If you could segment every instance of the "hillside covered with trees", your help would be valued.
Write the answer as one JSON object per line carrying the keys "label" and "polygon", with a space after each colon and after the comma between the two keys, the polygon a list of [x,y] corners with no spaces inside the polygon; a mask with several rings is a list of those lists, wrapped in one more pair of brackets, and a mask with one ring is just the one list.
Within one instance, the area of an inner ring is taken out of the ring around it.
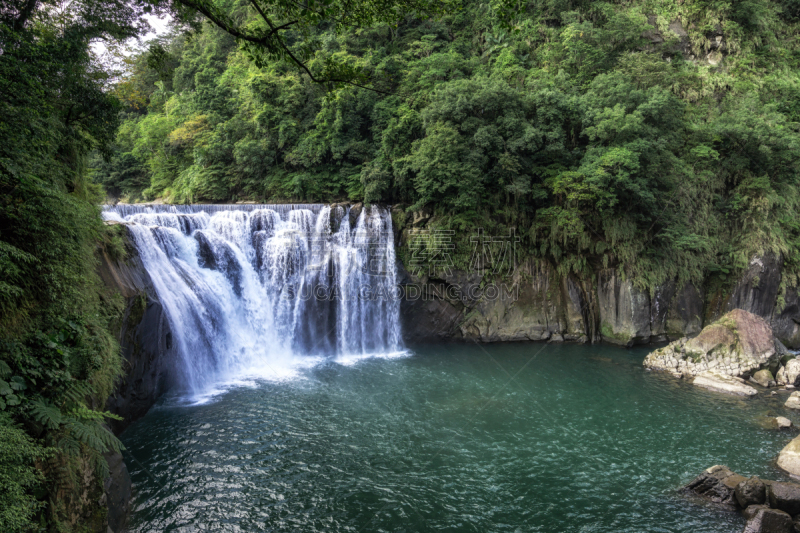
{"label": "hillside covered with trees", "polygon": [[[2,531],[76,531],[97,529],[104,519],[99,499],[107,468],[104,456],[119,450],[120,442],[107,430],[104,404],[123,370],[116,335],[122,310],[120,296],[109,293],[96,275],[99,253],[121,258],[126,252],[121,233],[101,223],[99,204],[109,198],[131,202],[358,202],[394,205],[395,224],[403,228],[416,213],[429,220],[427,229],[456,229],[459,262],[469,256],[468,238],[478,227],[498,236],[516,230],[525,256],[547,261],[562,273],[589,274],[599,267],[614,267],[648,289],[670,278],[728,283],[756,253],[781,253],[785,284],[797,283],[800,272],[800,196],[800,0],[692,0],[603,2],[584,0],[457,2],[314,0],[182,0],[159,2],[17,0],[0,2],[0,524]],[[124,73],[114,73],[92,53],[92,43],[120,44],[145,34],[144,14],[170,15],[175,30],[124,57]]]}
{"label": "hillside covered with trees", "polygon": [[[646,287],[676,276],[686,279],[728,278],[757,252],[780,251],[790,271],[796,271],[799,228],[797,224],[800,97],[797,34],[800,5],[790,0],[650,2],[610,2],[539,0],[525,4],[465,2],[436,17],[404,17],[399,23],[332,29],[322,23],[306,36],[286,34],[299,52],[312,42],[307,66],[316,73],[333,64],[348,66],[366,86],[316,83],[297,66],[254,54],[217,26],[206,23],[200,32],[167,36],[129,59],[126,76],[113,89],[125,107],[111,160],[93,162],[95,179],[114,197],[129,201],[206,202],[254,201],[377,202],[434,214],[434,226],[465,234],[479,226],[500,235],[516,227],[527,254],[549,260],[564,272],[616,265]],[[225,8],[241,25],[256,24],[257,14],[244,1]]]}

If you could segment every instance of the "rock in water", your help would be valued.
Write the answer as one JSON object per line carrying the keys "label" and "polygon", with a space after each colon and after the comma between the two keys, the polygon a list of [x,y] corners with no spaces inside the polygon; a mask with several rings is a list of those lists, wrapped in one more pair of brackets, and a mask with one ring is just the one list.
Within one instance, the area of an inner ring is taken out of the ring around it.
{"label": "rock in water", "polygon": [[734,309],[712,324],[704,328],[699,335],[689,340],[681,339],[651,353],[645,359],[644,366],[648,368],[667,371],[675,374],[695,376],[711,369],[725,375],[734,376],[749,375],[777,357],[771,328],[764,319],[741,309]]}
{"label": "rock in water", "polygon": [[776,383],[779,385],[786,385],[788,384],[788,380],[786,372],[785,366],[781,366],[776,374],[775,379],[776,377]]}
{"label": "rock in water", "polygon": [[793,529],[793,525],[791,516],[785,512],[775,509],[758,506],[758,508],[747,514],[751,515],[744,529],[744,533],[792,533]]}
{"label": "rock in water", "polygon": [[745,520],[749,520],[756,516],[759,511],[763,509],[769,509],[769,506],[765,504],[759,504],[755,505],[751,505],[742,511],[742,514]]}
{"label": "rock in water", "polygon": [[773,376],[771,372],[767,369],[763,369],[756,372],[752,377],[753,381],[760,385],[764,387],[769,387],[775,385],[775,381]]}
{"label": "rock in water", "polygon": [[800,391],[794,391],[789,397],[785,403],[785,407],[792,409],[800,409]]}
{"label": "rock in water", "polygon": [[784,368],[785,370],[785,375],[786,383],[789,385],[798,386],[798,378],[800,378],[800,359],[795,358],[787,361]]}
{"label": "rock in water", "polygon": [[744,396],[753,396],[757,394],[757,390],[746,384],[740,379],[715,371],[705,371],[695,377],[692,383],[696,386],[719,392]]}
{"label": "rock in water", "polygon": [[782,417],[781,418],[780,416],[775,418],[775,422],[777,425],[778,429],[785,429],[790,428],[792,427],[792,423],[788,418]]}
{"label": "rock in water", "polygon": [[741,483],[747,480],[743,476],[736,474],[725,466],[719,465],[715,465],[706,470],[683,488],[683,491],[692,492],[715,503],[731,505],[736,505],[735,489]]}
{"label": "rock in water", "polygon": [[796,437],[785,447],[780,452],[777,463],[780,468],[794,475],[800,476],[800,437]]}
{"label": "rock in water", "polygon": [[768,500],[770,507],[784,511],[792,515],[800,514],[800,486],[794,483],[780,482],[771,482],[767,491]]}
{"label": "rock in water", "polygon": [[757,477],[752,477],[736,485],[735,491],[735,497],[741,507],[745,509],[751,506],[764,504],[767,500],[766,485]]}

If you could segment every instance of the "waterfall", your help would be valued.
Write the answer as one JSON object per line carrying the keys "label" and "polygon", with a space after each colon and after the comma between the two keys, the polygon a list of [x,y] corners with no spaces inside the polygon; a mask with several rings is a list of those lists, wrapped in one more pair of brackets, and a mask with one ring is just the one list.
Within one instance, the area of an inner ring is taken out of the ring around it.
{"label": "waterfall", "polygon": [[191,395],[202,395],[220,383],[241,376],[285,377],[301,366],[332,359],[344,362],[370,356],[391,356],[403,353],[399,322],[395,253],[391,217],[386,209],[373,206],[356,213],[348,209],[315,204],[282,205],[208,205],[162,206],[119,205],[103,207],[103,218],[127,223],[135,246],[169,320],[181,380]]}

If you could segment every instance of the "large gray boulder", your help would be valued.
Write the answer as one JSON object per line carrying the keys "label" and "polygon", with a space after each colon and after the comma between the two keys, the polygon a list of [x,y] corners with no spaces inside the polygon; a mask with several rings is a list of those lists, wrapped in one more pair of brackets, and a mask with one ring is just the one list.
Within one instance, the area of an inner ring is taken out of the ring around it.
{"label": "large gray boulder", "polygon": [[728,467],[720,465],[715,465],[706,470],[683,488],[683,491],[690,492],[716,503],[735,506],[737,502],[735,495],[735,490],[738,485],[747,479],[742,476],[734,473]]}
{"label": "large gray boulder", "polygon": [[752,477],[739,483],[735,489],[735,497],[740,506],[745,509],[753,505],[760,505],[765,503],[767,499],[766,484],[757,477]]}
{"label": "large gray boulder", "polygon": [[786,384],[796,386],[800,384],[800,359],[793,358],[787,361],[784,367]]}
{"label": "large gray boulder", "polygon": [[745,383],[741,379],[714,371],[706,371],[697,375],[692,381],[693,385],[717,392],[742,396],[753,396],[757,394],[757,390]]}
{"label": "large gray boulder", "polygon": [[771,372],[767,369],[763,369],[753,373],[752,380],[759,385],[763,387],[768,387],[775,386],[775,381],[774,377]]}
{"label": "large gray boulder", "polygon": [[654,351],[647,356],[643,364],[650,369],[667,371],[675,375],[686,375],[695,376],[707,371],[711,371],[730,376],[749,376],[775,359],[776,351],[770,326],[762,318],[741,309],[735,309],[701,331],[699,335],[689,340],[683,339],[671,343],[667,346]]}
{"label": "large gray boulder", "polygon": [[780,482],[772,482],[768,484],[767,495],[770,507],[784,511],[792,515],[800,514],[800,486],[794,483]]}
{"label": "large gray boulder", "polygon": [[800,409],[800,392],[796,391],[791,393],[789,397],[785,403],[785,407],[792,409]]}
{"label": "large gray boulder", "polygon": [[795,476],[800,476],[800,437],[796,437],[783,448],[780,453],[777,461],[777,465],[784,470]]}
{"label": "large gray boulder", "polygon": [[748,519],[743,533],[793,533],[793,525],[791,516],[785,512],[780,510],[767,508],[759,506],[747,515],[752,516]]}
{"label": "large gray boulder", "polygon": [[778,386],[783,386],[788,384],[788,378],[787,378],[785,366],[781,366],[775,376],[776,382]]}

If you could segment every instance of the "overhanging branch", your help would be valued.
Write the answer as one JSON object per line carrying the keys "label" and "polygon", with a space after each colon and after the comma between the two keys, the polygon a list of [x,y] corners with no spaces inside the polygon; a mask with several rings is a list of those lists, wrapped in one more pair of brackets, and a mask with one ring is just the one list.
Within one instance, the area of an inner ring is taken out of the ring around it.
{"label": "overhanging branch", "polygon": [[244,32],[230,24],[223,18],[219,16],[203,2],[194,0],[178,0],[184,5],[200,13],[213,23],[237,39],[265,47],[273,52],[279,49],[296,65],[305,72],[312,82],[320,84],[335,83],[343,83],[382,94],[387,95],[391,93],[362,85],[350,79],[337,77],[319,78],[314,75],[305,63],[295,55],[281,37],[279,32],[287,29],[300,22],[297,20],[278,26],[273,23],[256,0],[250,0],[251,4],[270,29],[269,33],[260,37]]}

